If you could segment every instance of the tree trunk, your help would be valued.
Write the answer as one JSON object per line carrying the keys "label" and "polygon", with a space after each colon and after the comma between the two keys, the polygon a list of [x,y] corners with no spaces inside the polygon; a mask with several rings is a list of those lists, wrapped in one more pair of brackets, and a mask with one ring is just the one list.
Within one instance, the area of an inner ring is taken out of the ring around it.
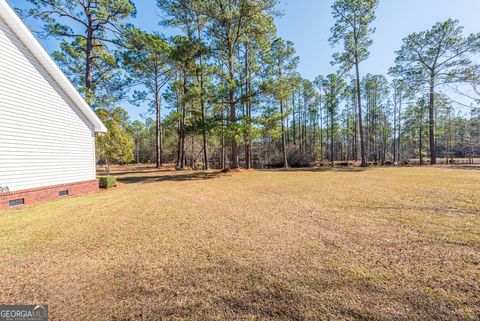
{"label": "tree trunk", "polygon": [[[237,119],[236,118],[236,107],[235,96],[234,61],[234,56],[233,43],[229,47],[229,81],[230,79],[229,88],[229,103],[230,123],[234,130],[236,130]],[[238,152],[238,147],[235,135],[234,133],[231,138],[231,168],[235,169],[239,167]]]}
{"label": "tree trunk", "polygon": [[180,167],[181,165],[181,121],[177,121],[178,129],[178,137],[177,148],[176,163],[176,167]]}
{"label": "tree trunk", "polygon": [[163,149],[164,142],[163,141],[163,126],[161,118],[161,97],[159,94],[158,102],[158,106],[159,116],[158,114],[159,122],[159,157],[160,167],[162,167],[164,162]]}
{"label": "tree trunk", "polygon": [[[203,59],[203,55],[204,54],[200,53],[199,58],[200,76],[199,74],[200,90],[200,104],[201,108],[202,130],[202,136],[204,164],[204,169],[207,170],[209,169],[208,150],[206,122],[205,98],[204,93],[204,80]],[[197,30],[199,41],[202,44],[202,37],[200,26]]]}
{"label": "tree trunk", "polygon": [[424,162],[423,161],[423,140],[422,133],[423,125],[421,122],[419,130],[419,152],[420,166],[422,166]]}
{"label": "tree trunk", "polygon": [[226,167],[226,162],[225,143],[225,116],[223,110],[222,111],[222,126],[221,145],[221,165],[222,169],[225,169]]}
{"label": "tree trunk", "polygon": [[155,156],[156,168],[163,166],[162,153],[163,146],[162,145],[163,142],[161,122],[161,101],[159,89],[158,76],[158,70],[156,62],[155,64],[155,93],[156,118],[156,137],[155,141],[156,145],[155,150]]}
{"label": "tree trunk", "polygon": [[249,52],[248,43],[245,43],[245,76],[246,74],[245,83],[246,107],[247,129],[245,133],[245,157],[246,169],[252,169],[251,140],[250,134],[251,118],[251,109],[250,86],[250,75],[249,70],[250,66],[249,59]]}
{"label": "tree trunk", "polygon": [[295,93],[292,94],[292,99],[293,117],[292,121],[293,125],[293,145],[295,146],[297,145],[296,132],[296,122],[295,113],[296,115],[295,106]]}
{"label": "tree trunk", "polygon": [[394,94],[394,108],[393,115],[394,113],[393,128],[393,163],[397,162],[397,111],[398,99],[396,91]]}
{"label": "tree trunk", "polygon": [[323,141],[323,114],[321,102],[321,98],[320,101],[319,109],[320,119],[320,123],[319,127],[320,133],[320,161],[322,164],[323,165],[324,156],[324,152],[323,147],[324,146]]}
{"label": "tree trunk", "polygon": [[184,168],[186,164],[185,145],[185,135],[186,113],[186,104],[187,84],[187,80],[186,71],[184,71],[183,78],[183,87],[182,108],[182,116],[180,134],[181,132],[181,147],[180,168]]}
{"label": "tree trunk", "polygon": [[[181,165],[181,129],[182,127],[181,120],[177,120],[177,126],[178,130],[177,131],[178,137],[177,148],[176,163],[176,167],[180,167]],[[180,101],[181,97],[178,89],[175,90],[177,105],[177,112],[181,114],[182,104]]]}
{"label": "tree trunk", "polygon": [[361,92],[360,77],[359,66],[358,55],[359,54],[355,53],[355,58],[356,80],[357,94],[358,112],[359,134],[360,134],[361,156],[361,166],[366,168],[367,164],[365,146],[362,115]]}
{"label": "tree trunk", "polygon": [[[91,106],[92,102],[93,93],[92,92],[92,84],[93,80],[92,79],[93,51],[93,27],[89,25],[87,29],[86,49],[85,54],[86,54],[85,77],[85,99],[87,104]],[[89,20],[90,22],[90,17]]]}
{"label": "tree trunk", "polygon": [[397,158],[400,162],[401,152],[401,139],[402,131],[401,122],[402,104],[402,98],[401,94],[399,100],[398,119],[398,143],[397,153],[398,153]]}
{"label": "tree trunk", "polygon": [[156,102],[156,133],[155,146],[156,144],[155,152],[155,156],[156,168],[160,168],[161,167],[160,154],[160,128],[160,105],[158,99]]}
{"label": "tree trunk", "polygon": [[436,152],[435,129],[435,77],[432,73],[430,80],[429,111],[429,143],[430,147],[431,165],[435,165],[437,158]]}
{"label": "tree trunk", "polygon": [[282,143],[283,167],[285,168],[287,168],[289,167],[288,163],[287,152],[286,139],[285,124],[285,120],[283,116],[284,112],[284,106],[283,99],[280,99],[280,103],[281,123]]}
{"label": "tree trunk", "polygon": [[358,105],[355,100],[355,95],[352,95],[352,104],[353,114],[354,130],[353,145],[354,145],[352,153],[353,153],[354,161],[357,162],[358,160],[358,115],[357,108],[358,110]]}
{"label": "tree trunk", "polygon": [[331,113],[330,118],[330,159],[332,167],[334,166],[334,120],[333,113],[331,110],[330,115]]}
{"label": "tree trunk", "polygon": [[191,168],[194,169],[195,169],[195,144],[194,135],[192,132],[191,137]]}

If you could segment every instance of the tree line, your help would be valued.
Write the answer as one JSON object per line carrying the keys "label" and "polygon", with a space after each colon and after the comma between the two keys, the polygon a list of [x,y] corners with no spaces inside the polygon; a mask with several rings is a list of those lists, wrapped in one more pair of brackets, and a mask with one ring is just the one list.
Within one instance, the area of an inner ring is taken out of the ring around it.
{"label": "tree line", "polygon": [[[475,63],[480,47],[480,34],[465,35],[459,21],[451,20],[437,23],[428,30],[410,34],[404,40],[388,76],[365,73],[361,64],[369,58],[378,0],[335,0],[331,7],[335,21],[329,41],[338,51],[332,56],[332,65],[338,66],[338,72],[319,76],[313,80],[303,79],[297,70],[299,61],[293,43],[278,36],[274,20],[281,15],[277,0],[156,0],[161,13],[158,24],[180,30],[176,35],[167,38],[159,32],[146,32],[135,25],[135,3],[129,0],[29,0],[31,7],[20,12],[27,19],[37,19],[42,25],[41,35],[59,39],[59,49],[53,53],[55,59],[109,129],[108,133],[97,137],[97,154],[101,163],[155,163],[157,167],[174,162],[178,168],[254,168],[303,166],[355,162],[362,166],[406,162],[415,157],[420,164],[436,164],[439,156],[450,162],[457,157],[478,157],[480,153],[480,69]],[[125,103],[149,107],[142,121],[130,121],[128,114],[121,106]],[[461,112],[449,94],[455,91],[475,103],[464,107],[469,113]]]}

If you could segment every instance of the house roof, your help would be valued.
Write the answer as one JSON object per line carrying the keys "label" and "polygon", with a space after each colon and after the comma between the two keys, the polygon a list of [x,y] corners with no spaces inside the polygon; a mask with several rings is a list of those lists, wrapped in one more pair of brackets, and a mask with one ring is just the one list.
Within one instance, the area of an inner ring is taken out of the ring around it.
{"label": "house roof", "polygon": [[94,127],[95,132],[106,132],[107,130],[105,126],[68,79],[51,57],[16,13],[5,0],[0,0],[0,16],[19,38],[50,75],[58,84],[60,87],[74,103]]}

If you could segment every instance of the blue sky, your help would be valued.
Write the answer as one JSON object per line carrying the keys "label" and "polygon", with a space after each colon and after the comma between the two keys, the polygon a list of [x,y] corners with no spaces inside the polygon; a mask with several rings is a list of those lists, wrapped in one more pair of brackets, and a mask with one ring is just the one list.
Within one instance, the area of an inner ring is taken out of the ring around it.
{"label": "blue sky", "polygon": [[[374,24],[377,30],[373,37],[374,43],[371,49],[370,59],[362,64],[361,69],[362,74],[371,73],[386,74],[389,68],[393,64],[395,57],[394,51],[400,48],[403,38],[410,33],[428,29],[435,23],[449,18],[458,19],[465,28],[465,33],[480,32],[480,25],[478,16],[480,11],[480,0],[381,0],[377,13],[377,19]],[[303,77],[313,80],[316,76],[336,71],[336,67],[330,65],[331,56],[334,51],[328,44],[328,40],[333,22],[330,8],[333,0],[281,0],[280,8],[284,13],[283,17],[277,19],[278,32],[281,37],[294,42],[300,61],[299,70]],[[160,19],[160,13],[156,6],[156,0],[136,0],[138,14],[135,23],[148,31],[158,30],[167,34],[171,32],[157,25]],[[40,39],[48,50],[55,50],[57,41],[53,40]],[[128,109],[132,118],[136,119],[143,110],[129,105]],[[27,0],[9,0],[12,5],[22,8],[27,4]]]}

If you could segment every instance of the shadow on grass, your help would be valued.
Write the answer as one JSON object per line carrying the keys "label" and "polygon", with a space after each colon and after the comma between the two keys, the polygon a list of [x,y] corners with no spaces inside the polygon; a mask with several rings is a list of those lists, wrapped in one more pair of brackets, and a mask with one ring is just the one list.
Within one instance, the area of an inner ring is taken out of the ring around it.
{"label": "shadow on grass", "polygon": [[357,210],[360,209],[370,211],[378,210],[379,211],[391,210],[399,213],[402,212],[409,211],[407,210],[414,211],[427,212],[432,214],[441,215],[450,214],[473,215],[479,215],[480,213],[474,209],[458,208],[436,207],[420,205],[414,206],[409,206],[404,204],[397,206],[386,205],[382,205],[374,206],[376,205],[369,206],[357,204],[352,206],[347,206],[343,207],[347,209]]}
{"label": "shadow on grass", "polygon": [[323,167],[301,168],[292,168],[284,169],[286,168],[268,169],[264,169],[264,171],[290,172],[327,172],[331,171],[342,172],[363,172],[368,169],[366,168],[346,166],[344,167]]}
{"label": "shadow on grass", "polygon": [[468,164],[463,165],[455,165],[445,166],[441,168],[453,169],[457,169],[472,170],[480,170],[480,164]]}
{"label": "shadow on grass", "polygon": [[[216,178],[222,175],[227,175],[230,173],[223,173],[220,171],[204,171],[183,173],[174,171],[161,170],[159,171],[153,171],[137,172],[137,176],[127,176],[136,172],[126,173],[115,173],[118,181],[126,184],[141,183],[147,183],[171,181],[171,182],[192,181],[208,180]],[[353,167],[322,167],[320,168],[293,168],[285,169],[281,168],[275,169],[258,169],[257,171],[290,173],[301,172],[318,172],[318,173],[331,171],[340,172],[351,172],[353,173],[362,172],[366,170],[365,168]]]}
{"label": "shadow on grass", "polygon": [[118,181],[126,184],[141,183],[149,183],[158,182],[173,181],[175,182],[186,181],[207,180],[217,178],[220,174],[220,172],[198,172],[183,174],[167,174],[167,175],[160,173],[157,175],[152,175],[145,176],[143,175],[139,176],[117,177]]}
{"label": "shadow on grass", "polygon": [[[159,172],[157,173],[167,172],[171,172],[175,170],[169,167],[157,168],[154,166],[148,166],[146,167],[136,168],[136,167],[117,170],[118,169],[112,169],[110,172],[111,175],[127,175],[131,174],[148,173],[152,173]],[[106,175],[106,170],[103,168],[97,168],[97,175],[102,176]]]}

